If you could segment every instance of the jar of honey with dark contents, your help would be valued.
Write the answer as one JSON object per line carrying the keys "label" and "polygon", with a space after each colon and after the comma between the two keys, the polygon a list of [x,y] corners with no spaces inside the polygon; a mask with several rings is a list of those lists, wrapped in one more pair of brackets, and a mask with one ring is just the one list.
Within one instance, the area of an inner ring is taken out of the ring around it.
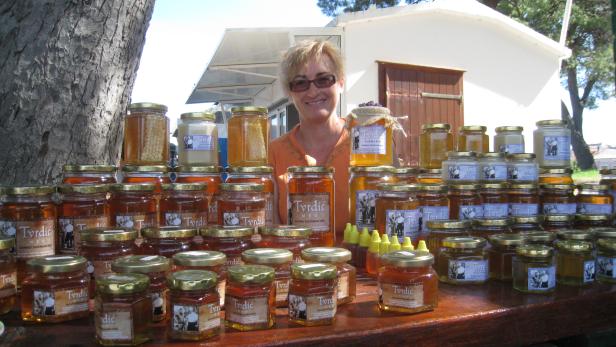
{"label": "jar of honey with dark contents", "polygon": [[519,246],[516,250],[516,256],[513,260],[513,288],[524,293],[528,293],[541,294],[553,292],[556,286],[556,269],[553,257],[553,248],[548,246],[528,244]]}
{"label": "jar of honey with dark contents", "polygon": [[330,264],[336,266],[338,279],[336,293],[337,291],[337,305],[339,306],[354,301],[356,294],[356,268],[348,263],[353,256],[349,250],[343,248],[329,247],[311,247],[302,251],[302,257],[306,262]]}
{"label": "jar of honey with dark contents", "polygon": [[219,186],[222,182],[221,175],[220,177],[221,168],[217,166],[181,166],[176,169],[176,178],[175,183],[202,183],[206,184],[206,197],[208,201],[208,216],[207,221],[211,224],[217,222],[218,216],[217,210],[219,193]]}
{"label": "jar of honey with dark contents", "polygon": [[254,233],[253,229],[250,227],[233,227],[211,226],[200,230],[200,234],[203,238],[203,244],[196,247],[202,250],[208,250],[221,252],[226,255],[226,266],[239,265],[243,264],[241,257],[242,252],[248,249],[253,248],[253,244],[251,238]]}
{"label": "jar of honey with dark contents", "polygon": [[426,169],[440,169],[443,161],[446,159],[446,153],[454,150],[453,134],[450,133],[450,125],[445,123],[435,123],[431,124],[422,124],[422,132],[419,139],[419,167]]}
{"label": "jar of honey with dark contents", "polygon": [[415,167],[399,167],[394,169],[394,180],[396,183],[411,184],[417,183],[418,181],[419,168]]}
{"label": "jar of honey with dark contents", "polygon": [[117,183],[116,180],[115,173],[118,167],[111,165],[97,165],[95,164],[89,165],[68,164],[63,166],[63,179],[62,183],[67,184],[110,184]]}
{"label": "jar of honey with dark contents", "polygon": [[543,220],[543,225],[542,223],[543,230],[549,231],[553,231],[565,229],[570,229],[573,227],[573,223],[575,218],[575,214],[545,214]]}
{"label": "jar of honey with dark contents", "polygon": [[159,219],[161,226],[169,226],[187,228],[200,228],[206,226],[208,221],[208,201],[206,195],[206,185],[202,183],[173,183],[173,184],[163,184],[163,193],[159,204]]}
{"label": "jar of honey with dark contents", "polygon": [[169,160],[169,120],[166,115],[167,110],[167,106],[159,104],[151,103],[134,103],[129,106],[129,111],[125,118],[124,129],[123,160],[125,164],[141,165],[166,164]]}
{"label": "jar of honey with dark contents", "polygon": [[539,172],[539,184],[549,184],[566,185],[570,185],[574,183],[574,182],[571,176],[572,174],[572,168],[542,168]]}
{"label": "jar of honey with dark contents", "polygon": [[512,261],[516,254],[516,249],[524,243],[523,237],[519,234],[496,234],[489,236],[488,240],[491,246],[486,249],[489,265],[489,278],[501,281],[512,281]]}
{"label": "jar of honey with dark contents", "polygon": [[274,280],[275,278],[275,270],[269,266],[259,265],[236,265],[228,268],[228,283],[225,304],[225,326],[240,331],[245,331],[267,329],[271,328],[275,325],[276,292]]}
{"label": "jar of honey with dark contents", "polygon": [[507,217],[500,217],[498,218],[485,218],[477,219],[473,221],[473,228],[470,232],[470,236],[479,237],[486,239],[493,235],[500,234],[511,233],[510,227],[512,223],[511,219]]}
{"label": "jar of honey with dark contents", "polygon": [[538,231],[543,230],[542,225],[544,218],[540,215],[536,215],[534,216],[512,216],[511,218],[513,222],[511,228],[513,232]]}
{"label": "jar of honey with dark contents", "polygon": [[610,187],[604,184],[588,183],[584,183],[579,185],[578,184],[577,205],[578,209],[577,212],[581,214],[613,214],[613,198],[609,191]]}
{"label": "jar of honey with dark contents", "polygon": [[486,183],[481,185],[480,189],[480,193],[483,209],[483,214],[484,218],[498,218],[507,217],[509,214],[509,201],[508,190],[509,184],[502,182],[500,183]]}
{"label": "jar of honey with dark contents", "polygon": [[226,266],[226,257],[224,253],[215,251],[189,251],[177,253],[172,257],[174,267],[174,271],[187,270],[205,270],[214,272],[217,276],[217,289],[220,299],[220,306],[224,308],[227,277]]}
{"label": "jar of honey with dark contents", "polygon": [[607,227],[612,226],[613,222],[613,216],[610,214],[576,214],[575,216],[574,227],[577,229],[585,229],[601,227]]}
{"label": "jar of honey with dark contents", "polygon": [[419,239],[420,221],[420,203],[416,196],[419,186],[415,184],[410,185],[393,183],[384,183],[378,185],[379,192],[376,202],[376,229],[392,237],[398,237],[400,241],[405,237],[410,237],[412,241],[416,243]]}
{"label": "jar of honey with dark contents", "polygon": [[0,315],[8,313],[13,307],[15,303],[15,298],[17,290],[17,270],[16,261],[11,251],[15,244],[15,239],[11,237],[1,236],[0,239]]}
{"label": "jar of honey with dark contents", "polygon": [[280,225],[276,226],[259,228],[259,232],[260,238],[254,241],[254,246],[258,248],[276,248],[287,249],[293,253],[293,263],[303,263],[301,255],[302,250],[311,246],[310,239],[310,235],[312,231],[308,228],[289,225]]}
{"label": "jar of honey with dark contents", "polygon": [[335,266],[327,264],[315,263],[308,263],[306,264],[294,264],[291,268],[291,279],[289,291],[289,322],[305,326],[313,326],[330,325],[334,322],[337,309],[336,289],[337,287],[337,270]]}
{"label": "jar of honey with dark contents", "polygon": [[195,246],[193,240],[198,234],[198,229],[192,228],[170,227],[161,227],[157,228],[145,228],[142,230],[142,234],[144,241],[139,250],[140,254],[155,255],[161,255],[169,258],[177,253],[192,250]]}
{"label": "jar of honey with dark contents", "polygon": [[556,280],[558,284],[577,286],[591,285],[595,280],[595,267],[596,261],[593,253],[594,247],[592,243],[586,241],[576,240],[560,240],[555,243],[557,249],[556,260]]}
{"label": "jar of honey with dark contents", "polygon": [[432,220],[427,223],[428,227],[431,229],[427,239],[427,246],[430,252],[435,255],[435,260],[442,247],[442,240],[447,237],[460,236],[470,236],[472,225],[472,220]]}
{"label": "jar of honey with dark contents", "polygon": [[169,170],[167,166],[163,165],[124,165],[122,168],[122,183],[145,183],[154,184],[156,187],[155,191],[159,195],[162,191],[162,185],[171,183],[168,173]]}
{"label": "jar of honey with dark contents", "polygon": [[541,207],[540,209],[545,216],[555,214],[559,214],[574,215],[576,212],[576,199],[573,194],[574,186],[570,184],[540,184],[540,195]]}
{"label": "jar of honey with dark contents", "polygon": [[420,168],[417,181],[422,184],[441,184],[443,183],[442,176],[442,171],[440,168],[436,169],[428,169]]}
{"label": "jar of honey with dark contents", "polygon": [[417,196],[420,206],[420,239],[427,239],[430,231],[427,223],[432,220],[445,220],[449,219],[449,208],[450,202],[447,194],[448,190],[446,185],[442,184],[420,184]]}
{"label": "jar of honey with dark contents", "polygon": [[265,199],[266,204],[265,209],[265,225],[269,226],[273,225],[274,217],[274,212],[273,208],[274,204],[275,184],[272,176],[273,168],[269,166],[265,166],[245,167],[238,166],[227,168],[228,175],[224,183],[255,183],[264,185],[262,193]]}
{"label": "jar of honey with dark contents", "polygon": [[111,186],[110,212],[111,224],[116,227],[131,229],[136,229],[139,233],[143,228],[152,227],[158,227],[158,204],[155,195],[155,185],[146,183],[142,184],[138,183],[125,183],[121,184],[116,184]]}
{"label": "jar of honey with dark contents", "polygon": [[58,207],[58,242],[57,249],[59,253],[66,254],[78,254],[80,245],[80,235],[83,230],[94,228],[106,228],[110,226],[109,204],[107,200],[107,193],[110,187],[105,184],[95,184],[91,185],[62,185],[57,189],[62,195],[62,201]]}
{"label": "jar of honey with dark contents", "polygon": [[531,183],[511,183],[509,191],[510,216],[533,216],[539,214],[539,192],[537,184]]}
{"label": "jar of honey with dark contents", "polygon": [[228,121],[228,138],[233,140],[228,142],[228,162],[229,166],[259,166],[267,164],[268,143],[270,138],[269,133],[268,109],[264,107],[252,106],[241,106],[231,108],[231,117]]}
{"label": "jar of honey with dark contents", "polygon": [[377,197],[379,193],[377,186],[382,183],[389,183],[395,181],[393,176],[394,168],[390,166],[376,166],[374,167],[350,167],[351,172],[349,185],[350,207],[349,216],[359,230],[365,227],[370,230],[374,229],[376,216],[375,212]]}
{"label": "jar of honey with dark contents", "polygon": [[293,254],[289,251],[285,249],[269,248],[255,248],[247,250],[242,253],[242,260],[249,265],[265,265],[274,268],[275,272],[276,302],[276,307],[286,307],[288,303],[288,295],[290,276],[290,268],[293,258]]}
{"label": "jar of honey with dark contents", "polygon": [[453,184],[449,186],[449,191],[448,195],[450,203],[450,219],[468,220],[482,218],[483,216],[483,207],[480,192],[480,185],[476,184]]}
{"label": "jar of honey with dark contents", "polygon": [[255,183],[224,183],[220,185],[221,193],[218,202],[218,217],[217,221],[219,225],[228,226],[246,226],[251,227],[256,231],[258,227],[265,225],[266,207],[266,202],[263,193],[264,185]]}

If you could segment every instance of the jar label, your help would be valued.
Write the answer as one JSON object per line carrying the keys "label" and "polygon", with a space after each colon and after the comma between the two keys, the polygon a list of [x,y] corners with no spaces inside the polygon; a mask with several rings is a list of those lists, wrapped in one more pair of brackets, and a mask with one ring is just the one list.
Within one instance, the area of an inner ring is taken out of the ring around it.
{"label": "jar label", "polygon": [[545,136],[543,141],[544,145],[544,161],[556,160],[561,161],[570,161],[570,144],[571,140],[570,136]]}
{"label": "jar label", "polygon": [[122,341],[126,340],[131,341],[133,337],[133,326],[132,311],[133,305],[138,308],[142,305],[139,301],[146,300],[145,298],[132,304],[108,303],[104,303],[100,305],[100,312],[95,313],[95,320],[96,334],[103,340],[117,340]]}
{"label": "jar label", "polygon": [[102,215],[104,216],[94,216],[83,218],[58,218],[60,253],[75,253],[79,251],[81,243],[80,236],[80,232],[86,229],[101,227],[110,227],[109,217]]}
{"label": "jar label", "polygon": [[534,216],[538,214],[539,213],[539,209],[538,204],[528,203],[511,203],[510,206],[510,212],[511,216]]}
{"label": "jar label", "polygon": [[424,306],[424,293],[423,284],[419,283],[408,285],[404,285],[389,283],[383,283],[379,282],[379,299],[383,305],[407,308],[416,308]]}
{"label": "jar label", "polygon": [[265,203],[266,201],[265,210],[265,221],[266,225],[273,225],[274,219],[274,208],[273,210],[274,202],[274,194],[272,193],[269,193],[265,194]]}
{"label": "jar label", "polygon": [[112,273],[111,265],[113,261],[112,259],[108,260],[96,260],[92,261],[88,260],[87,265],[87,272],[91,275],[91,279],[96,278],[108,273]]}
{"label": "jar label", "polygon": [[613,198],[613,211],[616,211],[616,190],[610,190],[610,193]]}
{"label": "jar label", "polygon": [[385,214],[386,220],[386,233],[390,236],[396,235],[401,241],[406,236],[410,237],[415,242],[419,236],[419,232],[420,212],[418,208],[413,210],[386,210]]}
{"label": "jar label", "polygon": [[123,214],[115,216],[115,226],[123,228],[130,228],[135,229],[139,231],[144,228],[149,227],[155,227],[158,225],[157,221],[157,217],[156,213],[149,213],[145,214],[141,213],[137,213],[133,214]]}
{"label": "jar label", "polygon": [[371,125],[369,126],[356,126],[352,128],[352,154],[379,154],[383,155],[386,154],[386,128],[381,125]]}
{"label": "jar label", "polygon": [[289,294],[289,306],[288,311],[289,317],[293,319],[311,321],[325,319],[331,319],[335,316],[337,305],[336,293],[334,293],[327,295],[304,296],[295,294]]}
{"label": "jar label", "polygon": [[616,278],[616,273],[615,268],[616,262],[616,258],[605,257],[603,256],[598,256],[597,258],[596,267],[597,275],[599,275],[610,278]]}
{"label": "jar label", "polygon": [[173,331],[182,332],[188,334],[194,333],[197,334],[206,330],[215,329],[220,327],[220,305],[211,303],[204,305],[187,305],[173,304],[172,313],[173,311],[173,318],[172,327]]}
{"label": "jar label", "polygon": [[176,226],[181,227],[196,228],[203,227],[207,225],[207,213],[201,212],[190,212],[170,211],[164,213],[164,220],[160,222],[165,226]]}
{"label": "jar label", "polygon": [[355,212],[355,223],[360,230],[365,227],[366,227],[370,230],[374,229],[375,224],[376,208],[376,199],[378,195],[378,190],[360,190],[356,192],[356,196],[355,203],[356,201]]}
{"label": "jar label", "polygon": [[226,286],[226,280],[222,279],[224,280],[219,280],[217,284],[217,291],[219,295],[220,299],[220,306],[223,307],[224,307],[225,300]]}
{"label": "jar label", "polygon": [[489,164],[485,164],[481,166],[481,179],[489,181],[498,180],[506,180],[508,176],[507,175],[507,165],[504,163],[500,164],[493,163]]}
{"label": "jar label", "polygon": [[34,290],[33,293],[32,314],[35,316],[51,316],[69,314],[71,313],[88,311],[88,304],[89,296],[88,287],[83,287],[75,288],[52,291]]}
{"label": "jar label", "polygon": [[169,289],[164,290],[151,292],[150,291],[149,296],[152,302],[152,321],[158,321],[163,319],[166,317],[167,309],[168,297]]}
{"label": "jar label", "polygon": [[229,254],[227,254],[227,259],[225,264],[228,268],[228,266],[240,265],[244,265],[244,263],[241,258],[241,256],[235,256],[235,257]]}
{"label": "jar label", "polygon": [[345,273],[341,273],[338,277],[337,294],[337,299],[340,300],[347,298],[349,295],[349,274],[350,273],[346,272]]}
{"label": "jar label", "polygon": [[245,325],[252,324],[267,323],[269,320],[269,315],[268,296],[259,297],[241,298],[231,296],[227,296],[225,302],[225,320]]}
{"label": "jar label", "polygon": [[469,260],[449,260],[448,265],[448,275],[449,279],[457,281],[483,281],[487,280],[488,276],[488,262],[485,260],[467,261]]}
{"label": "jar label", "polygon": [[535,291],[541,291],[548,290],[554,288],[556,283],[555,278],[555,269],[554,265],[549,267],[533,268],[528,267],[528,290]]}
{"label": "jar label", "polygon": [[612,204],[600,204],[584,203],[580,203],[578,206],[578,211],[576,212],[583,214],[611,214],[612,212]]}
{"label": "jar label", "polygon": [[484,211],[483,217],[488,218],[494,218],[507,217],[509,214],[509,203],[482,203],[483,209],[483,213]]}
{"label": "jar label", "polygon": [[576,213],[577,205],[574,203],[543,203],[543,214],[563,214],[572,215]]}
{"label": "jar label", "polygon": [[188,151],[210,151],[214,149],[214,144],[212,140],[212,135],[187,135],[183,137],[184,149]]}
{"label": "jar label", "polygon": [[13,272],[8,272],[0,274],[0,298],[9,297],[17,293],[16,292],[17,275],[16,271],[11,271]]}
{"label": "jar label", "polygon": [[265,210],[255,210],[257,211],[233,212],[223,212],[223,226],[242,226],[257,227],[265,225]]}
{"label": "jar label", "polygon": [[594,260],[584,261],[584,268],[583,281],[584,283],[593,282],[595,279],[595,267],[596,265]]}
{"label": "jar label", "polygon": [[537,181],[538,177],[538,171],[537,167],[533,164],[534,165],[512,165],[508,166],[508,179],[516,181]]}
{"label": "jar label", "polygon": [[30,221],[0,221],[0,234],[10,237],[15,237],[15,246],[14,250],[17,258],[31,258],[52,255],[55,253],[55,237],[56,219],[46,219],[48,220]]}
{"label": "jar label", "polygon": [[330,230],[330,203],[330,197],[328,193],[306,193],[302,194],[289,194],[289,224],[311,228],[313,232],[326,232]]}
{"label": "jar label", "polygon": [[464,206],[460,206],[459,209],[459,215],[458,219],[462,220],[473,219],[482,218],[483,216],[483,206],[481,205],[466,205]]}
{"label": "jar label", "polygon": [[[475,181],[479,179],[478,170],[478,163],[472,164],[462,164],[443,166],[444,180],[449,181],[463,180],[468,181]],[[447,170],[444,170],[446,166]]]}
{"label": "jar label", "polygon": [[276,302],[282,302],[287,301],[289,289],[289,278],[285,279],[275,280],[276,290]]}
{"label": "jar label", "polygon": [[218,220],[218,194],[214,194],[211,198],[208,199],[208,219],[207,219],[211,224]]}
{"label": "jar label", "polygon": [[433,220],[445,220],[449,219],[449,206],[420,206],[420,210],[421,214],[420,216],[421,232],[423,234],[427,234],[430,230],[428,226],[427,227],[427,222]]}
{"label": "jar label", "polygon": [[509,154],[524,153],[524,144],[500,144],[498,149],[500,153],[501,152],[507,153]]}

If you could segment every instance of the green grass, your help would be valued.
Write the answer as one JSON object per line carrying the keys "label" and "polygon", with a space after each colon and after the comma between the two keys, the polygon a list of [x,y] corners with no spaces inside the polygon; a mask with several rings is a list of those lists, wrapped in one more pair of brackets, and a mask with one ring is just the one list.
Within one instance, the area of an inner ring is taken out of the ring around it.
{"label": "green grass", "polygon": [[596,169],[590,169],[592,170],[579,171],[575,171],[572,175],[572,177],[575,183],[594,182],[598,182],[600,179],[600,175],[598,170]]}

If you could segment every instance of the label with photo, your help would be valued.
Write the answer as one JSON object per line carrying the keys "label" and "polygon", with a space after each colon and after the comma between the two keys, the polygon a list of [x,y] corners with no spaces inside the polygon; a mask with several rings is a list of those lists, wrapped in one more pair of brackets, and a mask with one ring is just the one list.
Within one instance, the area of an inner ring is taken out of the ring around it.
{"label": "label with photo", "polygon": [[448,275],[449,279],[457,281],[483,281],[487,280],[488,276],[488,262],[485,260],[478,260],[474,261],[466,260],[449,260],[448,265]]}
{"label": "label with photo", "polygon": [[555,266],[550,267],[532,268],[528,268],[528,290],[537,291],[541,291],[548,290],[554,288],[556,283],[555,276]]}
{"label": "label with photo", "polygon": [[576,212],[583,214],[611,214],[613,208],[612,204],[600,204],[584,203],[580,203],[578,206],[578,211]]}
{"label": "label with photo", "polygon": [[168,300],[169,290],[165,290],[150,292],[149,296],[152,302],[152,318],[155,322],[163,319],[166,317]]}
{"label": "label with photo", "polygon": [[543,214],[549,215],[550,214],[563,214],[572,215],[576,213],[577,206],[576,203],[543,203]]}
{"label": "label with photo", "polygon": [[288,203],[289,209],[289,224],[311,228],[313,232],[326,232],[330,230],[330,208],[334,208],[330,204],[330,197],[328,193],[304,193],[302,194],[289,194],[289,199]]}
{"label": "label with photo", "polygon": [[0,235],[15,238],[15,246],[13,250],[17,258],[26,258],[26,259],[50,255],[54,255],[55,251],[55,239],[56,219],[44,219],[46,220],[28,221],[0,221]]}
{"label": "label with photo", "polygon": [[597,256],[596,267],[596,274],[604,277],[611,278],[616,278],[616,272],[614,268],[616,264],[616,258],[607,257],[603,256]]}
{"label": "label with photo", "polygon": [[490,164],[482,165],[480,169],[481,175],[481,179],[488,181],[498,180],[503,181],[507,179],[507,167],[506,163],[498,164],[492,163]]}
{"label": "label with photo", "polygon": [[419,235],[420,211],[418,208],[413,210],[385,210],[386,226],[386,233],[390,236],[397,236],[399,240],[403,240],[406,235],[414,241],[418,239]]}
{"label": "label with photo", "polygon": [[210,151],[214,149],[215,145],[212,140],[212,135],[188,135],[183,138],[184,149],[188,151]]}
{"label": "label with photo", "polygon": [[52,291],[33,290],[32,314],[35,316],[50,316],[61,315],[79,312],[88,312],[88,306],[89,294],[87,286],[82,288],[75,288]]}
{"label": "label with photo", "polygon": [[511,203],[510,206],[510,210],[511,216],[534,216],[538,214],[539,212],[539,208],[538,204],[528,203]]}
{"label": "label with photo", "polygon": [[115,226],[123,228],[135,229],[139,231],[144,228],[151,227],[155,227],[157,224],[157,218],[158,218],[156,213],[145,213],[147,214],[139,213],[133,214],[123,214],[115,216]]}
{"label": "label with photo", "polygon": [[594,260],[584,261],[584,274],[583,281],[584,283],[593,282],[595,279],[595,275],[596,265]]}
{"label": "label with photo", "polygon": [[462,220],[466,220],[482,218],[483,216],[483,206],[481,205],[465,205],[459,207],[459,215],[458,219]]}
{"label": "label with photo", "polygon": [[374,229],[375,224],[376,208],[376,199],[378,196],[378,190],[360,190],[356,191],[355,208],[355,223],[358,229],[360,230],[365,227],[366,227],[370,230]]}
{"label": "label with photo", "polygon": [[507,217],[509,214],[509,203],[482,203],[483,209],[483,217],[488,218],[494,218]]}
{"label": "label with photo", "polygon": [[289,285],[290,281],[287,277],[287,279],[283,279],[275,280],[276,292],[276,301],[278,302],[282,302],[287,300],[289,289]]}
{"label": "label with photo", "polygon": [[341,273],[338,277],[337,295],[337,299],[340,300],[344,299],[349,296],[349,274],[350,273],[346,272],[345,273]]}
{"label": "label with photo", "polygon": [[208,212],[188,212],[172,211],[168,211],[164,213],[164,219],[160,222],[165,226],[172,226],[192,228],[196,228],[203,227],[207,225],[207,220]]}
{"label": "label with photo", "polygon": [[224,307],[225,300],[226,284],[226,280],[223,279],[218,281],[216,289],[217,289],[217,293],[219,294],[220,302],[220,306],[223,307]]}
{"label": "label with photo", "polygon": [[133,319],[132,315],[133,305],[143,305],[143,300],[148,300],[144,298],[133,304],[111,303],[103,303],[100,307],[100,314],[95,315],[95,321],[96,333],[102,340],[132,341],[133,337]]}
{"label": "label with photo", "polygon": [[422,282],[408,285],[389,283],[379,283],[379,301],[384,305],[388,306],[408,308],[411,309],[420,307],[424,305],[424,291]]}
{"label": "label with photo", "polygon": [[445,166],[443,167],[445,178],[446,180],[453,181],[461,180],[468,181],[475,181],[479,179],[479,167],[477,163],[472,164],[466,164],[450,165],[446,167],[447,170],[445,171]]}
{"label": "label with photo", "polygon": [[537,166],[533,164],[534,165],[508,165],[508,180],[517,181],[536,181],[538,178],[538,170]]}
{"label": "label with photo", "polygon": [[524,144],[503,144],[499,145],[499,152],[502,152],[510,154],[523,153],[524,153]]}
{"label": "label with photo", "polygon": [[336,292],[332,295],[324,295],[304,296],[292,294],[289,294],[289,305],[288,312],[290,318],[295,319],[313,321],[311,320],[330,319],[335,316],[337,305]]}
{"label": "label with photo", "polygon": [[197,334],[204,331],[220,327],[220,305],[211,303],[204,305],[188,305],[174,304],[172,308],[173,319],[172,324],[172,329],[175,331],[191,334],[192,333]]}
{"label": "label with photo", "polygon": [[68,218],[66,217],[58,219],[58,227],[59,231],[58,235],[60,248],[59,253],[72,254],[79,252],[81,242],[80,238],[80,234],[82,230],[101,227],[110,227],[110,219],[106,216],[89,216],[91,217],[73,218]]}
{"label": "label with photo", "polygon": [[259,210],[257,211],[233,212],[223,212],[223,226],[246,226],[255,228],[265,225],[265,210]]}
{"label": "label with photo", "polygon": [[269,322],[269,314],[268,297],[266,296],[261,297],[241,298],[227,295],[225,301],[225,319],[228,321],[246,325],[247,324],[256,324]]}
{"label": "label with photo", "polygon": [[379,154],[383,155],[386,154],[386,128],[381,125],[372,125],[368,126],[353,126],[351,135],[352,147],[351,149],[353,154]]}
{"label": "label with photo", "polygon": [[10,272],[5,272],[0,274],[0,298],[4,298],[9,297],[15,294],[16,292],[17,274],[15,270]]}
{"label": "label with photo", "polygon": [[420,213],[421,223],[420,221],[421,229],[421,233],[425,234],[429,233],[430,229],[427,225],[427,222],[433,220],[445,220],[449,219],[449,206],[420,206],[420,210],[421,214]]}
{"label": "label with photo", "polygon": [[570,146],[571,138],[568,136],[544,136],[544,160],[547,161],[554,160],[563,161],[561,160],[570,161]]}

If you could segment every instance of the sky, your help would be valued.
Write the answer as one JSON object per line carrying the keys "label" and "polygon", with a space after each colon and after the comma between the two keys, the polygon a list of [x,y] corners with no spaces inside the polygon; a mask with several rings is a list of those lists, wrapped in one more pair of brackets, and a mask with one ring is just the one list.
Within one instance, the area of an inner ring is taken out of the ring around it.
{"label": "sky", "polygon": [[[171,130],[175,129],[178,117],[182,112],[201,111],[207,108],[209,104],[184,104],[203,73],[220,42],[226,28],[287,27],[323,27],[332,19],[323,15],[316,4],[316,0],[156,0],[154,11],[146,36],[146,40],[130,102],[154,102],[164,104],[169,107],[168,115],[171,119]],[[616,145],[614,134],[616,127],[616,97],[605,101],[600,101],[597,109],[584,111],[584,133],[587,143],[600,143]]]}

